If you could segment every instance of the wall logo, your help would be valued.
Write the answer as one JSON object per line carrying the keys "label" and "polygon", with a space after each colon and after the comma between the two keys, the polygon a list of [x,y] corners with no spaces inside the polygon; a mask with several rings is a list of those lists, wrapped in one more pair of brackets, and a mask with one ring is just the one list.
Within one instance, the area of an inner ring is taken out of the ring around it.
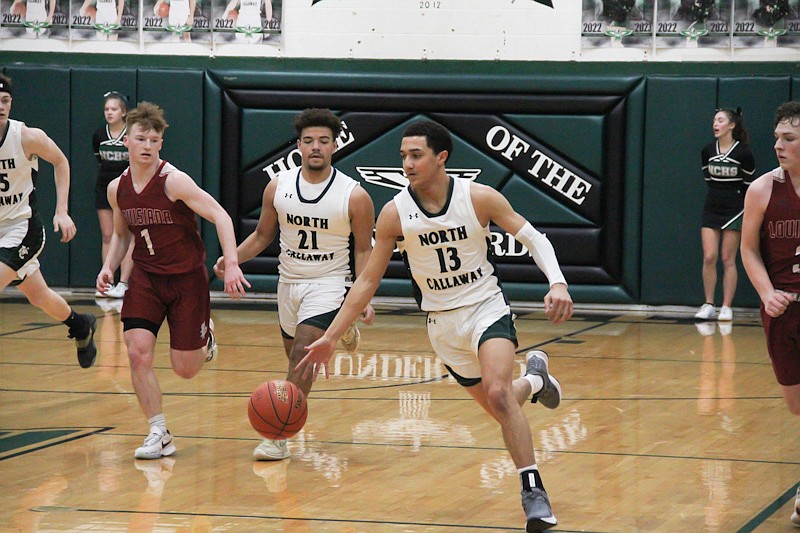
{"label": "wall logo", "polygon": [[[392,167],[355,167],[359,174],[367,182],[379,186],[400,190],[405,188],[409,183],[407,178],[402,168]],[[482,169],[452,169],[448,168],[447,173],[449,177],[467,179],[474,181],[480,174]]]}

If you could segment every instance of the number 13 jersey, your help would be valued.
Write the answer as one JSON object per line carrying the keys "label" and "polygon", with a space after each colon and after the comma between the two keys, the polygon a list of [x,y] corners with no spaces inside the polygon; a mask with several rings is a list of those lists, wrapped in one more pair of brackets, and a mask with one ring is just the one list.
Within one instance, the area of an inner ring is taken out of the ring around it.
{"label": "number 13 jersey", "polygon": [[450,196],[440,213],[431,214],[418,204],[408,186],[394,197],[403,232],[403,240],[398,241],[398,247],[411,274],[415,298],[423,311],[444,311],[478,303],[493,297],[501,291],[489,245],[491,236],[489,226],[481,226],[474,209],[471,199],[469,180],[451,178]]}

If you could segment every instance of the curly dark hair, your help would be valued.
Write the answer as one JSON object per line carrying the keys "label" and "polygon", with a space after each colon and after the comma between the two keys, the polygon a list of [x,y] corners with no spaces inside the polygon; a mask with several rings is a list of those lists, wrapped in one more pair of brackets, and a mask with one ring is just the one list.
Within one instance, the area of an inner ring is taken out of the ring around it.
{"label": "curly dark hair", "polygon": [[303,129],[310,127],[326,127],[330,129],[334,138],[338,137],[342,128],[342,124],[340,119],[328,109],[310,108],[304,110],[294,118],[294,126],[298,136],[300,136]]}
{"label": "curly dark hair", "polygon": [[716,7],[716,3],[715,0],[681,0],[681,4],[677,11],[677,18],[693,22],[703,23],[708,20]]}

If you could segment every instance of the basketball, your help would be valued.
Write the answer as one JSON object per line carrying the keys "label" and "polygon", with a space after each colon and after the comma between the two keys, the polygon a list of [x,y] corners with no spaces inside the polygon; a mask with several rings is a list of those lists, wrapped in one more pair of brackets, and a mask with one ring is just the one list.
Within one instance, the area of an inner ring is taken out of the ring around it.
{"label": "basketball", "polygon": [[263,437],[276,440],[289,438],[297,434],[305,424],[308,413],[307,403],[304,393],[291,382],[284,380],[271,380],[258,386],[251,395],[248,404],[248,417],[253,428]]}

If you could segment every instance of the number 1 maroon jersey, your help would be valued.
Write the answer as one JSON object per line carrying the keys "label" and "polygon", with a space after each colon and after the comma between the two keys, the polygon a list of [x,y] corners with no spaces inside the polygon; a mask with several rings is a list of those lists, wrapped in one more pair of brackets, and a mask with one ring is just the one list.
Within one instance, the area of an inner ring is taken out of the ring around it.
{"label": "number 1 maroon jersey", "polygon": [[181,201],[173,202],[167,196],[164,189],[167,176],[176,167],[163,160],[154,176],[141,192],[137,193],[134,189],[129,168],[122,174],[117,190],[117,203],[128,226],[133,235],[135,242],[133,257],[135,264],[145,271],[156,274],[175,274],[186,273],[204,265],[205,257],[205,249],[199,233],[196,213]]}

